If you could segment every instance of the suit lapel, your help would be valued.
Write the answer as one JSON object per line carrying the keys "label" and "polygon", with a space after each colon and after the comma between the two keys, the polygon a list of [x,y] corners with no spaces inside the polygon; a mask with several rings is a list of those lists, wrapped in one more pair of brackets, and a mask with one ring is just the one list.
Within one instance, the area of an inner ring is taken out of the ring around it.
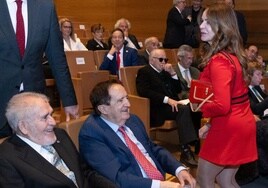
{"label": "suit lapel", "polygon": [[71,180],[58,170],[51,164],[38,153],[32,148],[18,137],[16,136],[14,136],[11,140],[17,148],[16,151],[18,151],[19,158],[33,168],[37,169],[37,171],[39,171],[44,174],[54,179],[63,183],[63,184],[70,185],[71,182],[73,184]]}
{"label": "suit lapel", "polygon": [[[40,12],[39,5],[36,0],[27,0],[28,12],[28,33],[26,46],[25,53],[24,57],[27,56],[27,53],[30,47],[32,41],[30,40],[32,39],[35,32],[34,29],[37,26],[38,22],[42,22],[42,20],[37,21],[38,17],[37,18],[38,12],[39,10]],[[38,13],[41,14],[41,12]]]}
{"label": "suit lapel", "polygon": [[20,59],[19,50],[16,39],[16,35],[12,24],[9,12],[6,1],[5,0],[1,0],[0,3],[0,35],[4,34],[3,35],[5,36],[0,36],[0,38],[8,41],[7,44],[10,45],[11,45],[11,47],[15,53],[16,54],[17,54],[18,59]]}

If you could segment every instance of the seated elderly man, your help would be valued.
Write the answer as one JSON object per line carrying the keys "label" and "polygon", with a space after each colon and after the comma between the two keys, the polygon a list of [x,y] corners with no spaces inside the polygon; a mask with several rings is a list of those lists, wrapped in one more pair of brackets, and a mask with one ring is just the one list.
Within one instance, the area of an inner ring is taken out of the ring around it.
{"label": "seated elderly man", "polygon": [[[138,117],[129,113],[130,109],[130,105],[126,91],[123,86],[115,81],[108,81],[97,84],[90,95],[90,99],[94,109],[94,113],[88,118],[81,129],[79,134],[80,150],[82,155],[88,163],[100,173],[111,180],[119,186],[125,188],[144,188],[157,187],[161,188],[170,187],[170,188],[181,187],[188,183],[191,188],[194,188],[196,183],[194,179],[188,172],[185,167],[171,155],[168,151],[161,147],[154,144],[149,138],[145,130],[144,124]],[[180,183],[165,181],[164,176],[165,172],[172,174],[177,176]]]}
{"label": "seated elderly man", "polygon": [[161,126],[165,120],[175,120],[178,127],[179,142],[181,145],[181,152],[180,161],[190,166],[197,166],[197,162],[192,151],[189,145],[197,141],[198,139],[196,131],[193,122],[191,109],[190,108],[185,101],[181,100],[182,89],[180,80],[177,75],[171,64],[167,63],[168,60],[165,53],[164,49],[155,49],[150,53],[149,60],[149,64],[139,69],[137,74],[136,81],[137,91],[140,96],[145,97],[150,99],[150,122],[153,127]]}
{"label": "seated elderly man", "polygon": [[87,165],[81,161],[78,151],[65,131],[61,129],[55,128],[55,121],[52,116],[53,111],[46,96],[42,94],[27,92],[12,96],[8,104],[6,111],[6,117],[14,133],[11,137],[5,140],[0,146],[0,188],[31,188],[35,187],[58,188],[85,188],[92,187],[101,188],[99,187],[107,188],[108,187],[113,188],[117,187],[113,183],[89,169]]}
{"label": "seated elderly man", "polygon": [[149,56],[152,50],[157,49],[160,47],[159,41],[157,37],[151,36],[153,37],[146,38],[144,42],[145,48],[144,50],[139,53],[139,65],[145,65],[149,64]]}

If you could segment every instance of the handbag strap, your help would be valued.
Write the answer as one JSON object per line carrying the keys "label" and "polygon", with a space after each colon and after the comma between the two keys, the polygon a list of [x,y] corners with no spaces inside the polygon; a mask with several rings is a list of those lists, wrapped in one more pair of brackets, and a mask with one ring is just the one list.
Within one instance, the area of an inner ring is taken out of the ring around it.
{"label": "handbag strap", "polygon": [[191,110],[194,112],[197,112],[203,105],[204,104],[215,94],[212,93],[207,97],[200,103],[196,109],[193,109],[192,103],[190,103]]}

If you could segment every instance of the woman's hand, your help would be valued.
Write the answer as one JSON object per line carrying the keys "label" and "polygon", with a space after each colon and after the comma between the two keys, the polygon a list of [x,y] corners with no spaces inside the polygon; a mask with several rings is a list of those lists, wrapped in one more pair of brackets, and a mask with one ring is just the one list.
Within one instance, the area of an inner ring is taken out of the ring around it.
{"label": "woman's hand", "polygon": [[201,139],[205,139],[207,135],[211,125],[210,124],[206,124],[200,128],[199,131],[199,138]]}

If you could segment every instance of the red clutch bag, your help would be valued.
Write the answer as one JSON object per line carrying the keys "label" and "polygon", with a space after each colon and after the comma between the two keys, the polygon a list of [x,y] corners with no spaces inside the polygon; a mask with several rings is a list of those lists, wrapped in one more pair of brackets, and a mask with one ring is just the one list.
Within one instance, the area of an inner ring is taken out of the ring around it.
{"label": "red clutch bag", "polygon": [[211,83],[198,80],[191,80],[191,85],[189,93],[189,99],[191,103],[198,103],[198,104],[203,102],[212,102],[213,98],[213,94],[212,87]]}

